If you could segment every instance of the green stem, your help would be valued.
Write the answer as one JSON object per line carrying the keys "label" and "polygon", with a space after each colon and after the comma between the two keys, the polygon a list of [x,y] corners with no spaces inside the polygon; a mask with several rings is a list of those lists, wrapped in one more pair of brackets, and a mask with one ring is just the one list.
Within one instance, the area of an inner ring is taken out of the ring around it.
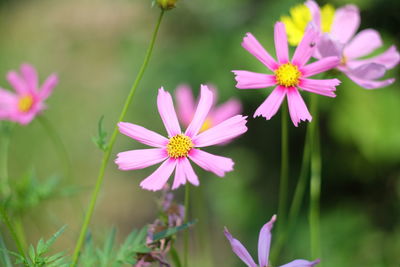
{"label": "green stem", "polygon": [[311,109],[313,116],[313,121],[311,129],[310,127],[311,133],[311,166],[310,189],[310,208],[309,212],[310,230],[311,256],[313,258],[318,258],[321,256],[320,247],[320,203],[321,181],[321,161],[320,146],[319,135],[317,101],[317,96],[313,94],[311,101]]}
{"label": "green stem", "polygon": [[182,267],[181,261],[178,253],[175,248],[174,244],[171,245],[170,253],[172,260],[173,261],[175,265],[174,266],[178,267]]}
{"label": "green stem", "polygon": [[22,221],[21,215],[16,215],[14,219],[14,221],[15,231],[21,243],[23,249],[26,250],[28,246],[28,245],[25,232]]}
{"label": "green stem", "polygon": [[11,222],[6,211],[2,205],[0,205],[0,215],[2,219],[6,225],[14,241],[21,256],[22,256],[25,258],[26,258],[23,247],[22,243],[19,238],[16,232],[14,227]]}
{"label": "green stem", "polygon": [[[187,223],[189,218],[190,198],[190,183],[186,183],[185,190],[185,198],[184,202],[185,210],[184,222]],[[185,230],[184,237],[184,254],[183,265],[184,267],[188,267],[188,260],[189,240],[189,228]]]}
{"label": "green stem", "polygon": [[51,123],[47,118],[42,115],[37,117],[38,121],[40,122],[42,126],[49,136],[53,143],[58,155],[61,162],[62,162],[66,178],[70,177],[71,167],[71,163],[66,149],[64,143]]}
{"label": "green stem", "polygon": [[[85,216],[84,220],[77,243],[75,249],[71,266],[72,267],[76,266],[78,261],[80,252],[83,245],[95,206],[104,178],[105,170],[108,162],[110,158],[113,147],[115,143],[118,132],[118,128],[116,124],[108,145],[105,151],[104,151],[102,163],[100,167],[99,172],[90,202],[89,207]],[[126,99],[124,106],[120,115],[118,121],[123,121],[124,118],[132,101],[137,87],[142,78],[150,59],[154,46],[159,29],[164,13],[163,9],[160,14],[154,30],[150,44],[145,56],[144,61],[134,82],[127,98]]]}
{"label": "green stem", "polygon": [[3,236],[1,232],[0,233],[0,248],[2,256],[3,262],[4,263],[6,267],[12,267],[12,265],[11,260],[9,255],[9,251],[6,246],[4,242]]}
{"label": "green stem", "polygon": [[286,103],[282,104],[281,117],[281,169],[280,178],[279,195],[278,218],[279,218],[278,223],[278,232],[282,233],[286,226],[287,199],[288,189],[289,160],[289,152],[288,147],[289,149],[288,130],[288,108]]}

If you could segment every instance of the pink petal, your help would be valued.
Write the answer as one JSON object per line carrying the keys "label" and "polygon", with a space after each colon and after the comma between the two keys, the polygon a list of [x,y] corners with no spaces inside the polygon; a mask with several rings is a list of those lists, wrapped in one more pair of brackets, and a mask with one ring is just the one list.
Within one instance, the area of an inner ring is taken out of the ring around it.
{"label": "pink petal", "polygon": [[311,26],[315,28],[313,29],[319,32],[321,31],[321,21],[320,23],[321,18],[320,13],[320,9],[318,5],[315,1],[309,0],[304,4],[309,8],[312,16],[312,21]]}
{"label": "pink petal", "polygon": [[393,78],[385,80],[378,81],[362,79],[363,78],[359,78],[348,73],[345,73],[350,79],[360,86],[366,89],[376,89],[380,88],[385,87],[394,83],[395,79]]}
{"label": "pink petal", "polygon": [[238,115],[228,119],[217,125],[201,133],[193,138],[193,142],[196,147],[204,147],[222,143],[232,139],[242,134],[247,131],[246,122],[247,122],[246,117],[240,116],[242,115]]}
{"label": "pink petal", "polygon": [[6,90],[0,88],[0,119],[4,119],[9,117],[10,114],[16,111],[16,108],[18,104],[18,97],[10,91]]}
{"label": "pink petal", "polygon": [[171,95],[167,92],[165,91],[163,87],[162,86],[159,90],[157,100],[158,111],[166,129],[169,137],[172,137],[178,134],[182,134],[179,124],[176,113],[174,107]]}
{"label": "pink petal", "polygon": [[119,122],[118,124],[119,130],[121,133],[144,144],[155,147],[164,148],[168,143],[168,139],[158,134],[143,127],[133,124],[125,122]]}
{"label": "pink petal", "polygon": [[373,80],[378,79],[384,76],[386,72],[386,70],[385,66],[378,64],[374,63],[371,63],[363,65],[353,69],[348,69],[348,73],[356,77],[367,80]]}
{"label": "pink petal", "polygon": [[177,163],[177,160],[169,158],[160,165],[160,167],[144,180],[140,183],[140,186],[144,189],[152,191],[157,191],[162,189],[167,182],[169,178],[174,170]]}
{"label": "pink petal", "polygon": [[353,37],[357,30],[360,24],[360,16],[359,9],[354,5],[346,5],[336,10],[334,17],[333,23],[331,28],[330,35],[336,40],[341,43],[345,44]]}
{"label": "pink petal", "polygon": [[174,182],[172,188],[173,190],[177,189],[180,185],[185,185],[187,180],[188,181],[194,185],[197,186],[199,185],[199,181],[197,175],[195,174],[193,169],[189,161],[186,157],[181,158],[177,159],[177,166],[176,166]]}
{"label": "pink petal", "polygon": [[304,79],[300,79],[299,87],[304,90],[307,91],[318,94],[330,97],[336,97],[335,93],[333,92],[337,89],[335,87],[339,85],[341,83],[340,80],[336,79],[327,79],[323,80],[311,79],[302,78]]}
{"label": "pink petal", "polygon": [[327,57],[312,63],[305,66],[300,69],[301,72],[303,77],[309,77],[314,75],[331,69],[337,67],[340,63],[340,59],[336,57]]}
{"label": "pink petal", "polygon": [[186,182],[185,172],[181,163],[181,159],[177,159],[176,162],[177,162],[175,172],[174,183],[173,181],[172,190],[173,190],[177,189],[180,185],[184,185]]}
{"label": "pink petal", "polygon": [[226,174],[225,173],[233,170],[233,167],[234,163],[230,158],[214,155],[198,149],[192,149],[189,153],[189,158],[198,165],[202,168],[208,171],[212,172],[218,176],[222,177]]}
{"label": "pink petal", "polygon": [[233,251],[247,266],[252,267],[257,267],[257,264],[256,264],[247,250],[241,243],[241,242],[234,238],[233,237],[229,232],[227,228],[225,226],[224,231],[224,233],[226,237],[230,243]]}
{"label": "pink petal", "polygon": [[286,94],[286,88],[282,86],[277,86],[271,93],[263,103],[259,106],[254,115],[254,117],[261,116],[265,117],[268,120],[272,118],[277,112]]}
{"label": "pink petal", "polygon": [[317,46],[316,44],[318,40],[318,36],[319,36],[318,32],[313,29],[311,27],[307,28],[303,38],[300,43],[296,49],[292,59],[292,63],[300,67],[301,67],[306,64],[314,52]]}
{"label": "pink petal", "polygon": [[331,39],[328,34],[325,34],[320,37],[317,48],[319,54],[319,58],[331,57],[333,56],[334,57],[341,58],[343,49],[344,46],[340,43]]}
{"label": "pink petal", "polygon": [[14,89],[19,95],[25,95],[30,93],[30,92],[25,81],[14,71],[11,71],[7,73],[7,79]]}
{"label": "pink petal", "polygon": [[192,184],[196,186],[200,185],[199,184],[199,181],[197,176],[194,171],[188,159],[187,158],[183,158],[181,161],[181,163],[183,167],[187,180]]}
{"label": "pink petal", "polygon": [[216,108],[212,111],[211,111],[209,116],[215,125],[235,115],[237,115],[241,113],[242,109],[242,105],[240,101],[236,99],[231,99]]}
{"label": "pink petal", "polygon": [[58,82],[58,77],[56,74],[52,74],[47,78],[41,87],[41,89],[39,93],[39,97],[42,99],[47,99],[51,94],[55,86],[57,86]]}
{"label": "pink petal", "polygon": [[28,87],[31,92],[37,92],[38,84],[38,77],[36,69],[31,65],[29,64],[22,64],[20,70],[23,77]]}
{"label": "pink petal", "polygon": [[179,85],[175,92],[175,98],[177,102],[177,110],[178,116],[181,122],[187,127],[190,123],[194,115],[195,109],[195,101],[193,96],[192,89],[187,85]]}
{"label": "pink petal", "polygon": [[247,33],[245,37],[243,39],[242,46],[254,56],[261,62],[271,70],[273,71],[279,67],[277,63],[262,46],[257,40],[251,33]]}
{"label": "pink petal", "polygon": [[365,29],[357,34],[344,49],[344,55],[350,59],[358,58],[369,54],[383,45],[380,35],[376,30],[370,29]]}
{"label": "pink petal", "polygon": [[268,266],[268,262],[270,249],[271,237],[271,232],[273,225],[276,220],[276,215],[273,215],[270,221],[265,224],[261,229],[259,234],[258,247],[258,253],[259,265],[262,266]]}
{"label": "pink petal", "polygon": [[276,80],[274,75],[272,75],[257,73],[248,71],[234,70],[236,71],[232,71],[235,75],[235,79],[237,82],[236,87],[239,89],[249,89],[264,88],[276,85]]}
{"label": "pink petal", "polygon": [[213,103],[213,95],[212,91],[208,89],[209,88],[205,85],[201,85],[201,91],[200,100],[193,118],[192,121],[188,127],[185,134],[191,138],[197,134],[203,125],[205,120],[207,117]]}
{"label": "pink petal", "polygon": [[307,120],[311,122],[312,118],[300,94],[296,88],[292,87],[287,91],[287,95],[289,110],[290,116],[295,126],[297,127],[299,122],[301,121],[305,121]]}
{"label": "pink petal", "polygon": [[34,119],[38,112],[36,111],[28,111],[30,112],[20,113],[21,112],[13,114],[15,115],[12,114],[10,118],[11,120],[16,122],[22,125],[26,125],[28,124]]}
{"label": "pink petal", "polygon": [[312,267],[321,262],[320,261],[319,259],[316,260],[311,262],[306,260],[295,260],[287,264],[280,266],[281,267]]}
{"label": "pink petal", "polygon": [[362,65],[370,63],[375,63],[384,65],[387,69],[390,69],[394,67],[398,64],[400,60],[400,56],[399,53],[394,45],[381,54],[371,58],[359,60],[350,60],[346,63],[350,68],[354,68],[359,66]]}
{"label": "pink petal", "polygon": [[274,33],[274,37],[276,53],[279,64],[284,64],[288,62],[289,61],[288,46],[287,36],[286,33],[285,26],[282,22],[278,22],[275,24]]}
{"label": "pink petal", "polygon": [[115,162],[118,166],[120,170],[129,170],[142,169],[159,163],[164,160],[168,158],[168,155],[165,149],[160,149],[156,148],[154,149],[143,149],[127,151],[118,153]]}

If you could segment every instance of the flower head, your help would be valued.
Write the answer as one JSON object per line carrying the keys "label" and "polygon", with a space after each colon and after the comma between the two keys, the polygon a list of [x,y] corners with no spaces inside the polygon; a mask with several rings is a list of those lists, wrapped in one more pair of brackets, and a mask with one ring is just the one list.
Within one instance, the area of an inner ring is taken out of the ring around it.
{"label": "flower head", "polygon": [[40,88],[38,84],[38,76],[34,67],[28,64],[22,64],[20,70],[20,74],[14,71],[10,71],[7,75],[7,79],[14,89],[16,93],[13,93],[7,90],[0,88],[0,120],[9,120],[25,125],[31,122],[40,112],[46,108],[44,101],[50,96],[53,89],[58,83],[57,75],[53,74],[49,76]]}
{"label": "flower head", "polygon": [[383,45],[382,40],[378,31],[371,29],[365,29],[356,34],[360,24],[360,13],[358,8],[354,5],[346,5],[336,10],[330,31],[324,34],[323,27],[320,23],[320,19],[322,12],[315,1],[309,0],[306,3],[313,15],[312,24],[315,29],[321,32],[322,36],[317,49],[316,58],[322,58],[336,56],[340,58],[340,63],[336,68],[341,71],[357,84],[367,89],[373,89],[383,87],[393,83],[395,79],[377,80],[384,76],[387,70],[392,68],[398,64],[400,60],[400,56],[395,46],[392,46],[380,55],[368,58],[364,58]]}
{"label": "flower head", "polygon": [[193,185],[199,185],[199,180],[192,167],[189,159],[204,169],[222,177],[228,172],[233,170],[233,161],[229,158],[214,155],[199,149],[200,148],[222,143],[232,139],[242,134],[247,131],[246,122],[246,117],[239,115],[234,116],[205,131],[200,133],[200,130],[206,119],[213,103],[213,95],[207,86],[201,85],[201,96],[193,118],[186,131],[182,133],[173,104],[171,95],[162,88],[159,89],[157,101],[158,109],[160,115],[168,134],[168,138],[162,136],[154,132],[137,125],[125,122],[121,122],[118,124],[120,132],[144,144],[155,147],[151,149],[142,149],[123,152],[119,153],[115,161],[121,170],[128,170],[141,169],[162,162],[161,166],[152,174],[139,184],[144,189],[155,191],[162,189],[175,169],[175,176],[172,189],[175,189],[189,181]]}
{"label": "flower head", "polygon": [[[214,101],[209,113],[200,130],[201,132],[206,130],[235,115],[241,114],[242,107],[240,101],[236,99],[230,99],[226,102],[216,107],[217,97],[217,92],[216,88],[212,86],[208,86],[213,94]],[[192,90],[189,86],[185,85],[181,85],[176,89],[175,94],[177,102],[177,113],[179,121],[186,127],[189,125],[194,116],[195,112],[196,101],[193,95]]]}
{"label": "flower head", "polygon": [[296,127],[300,121],[311,120],[312,118],[299,92],[299,88],[306,91],[335,98],[334,92],[340,83],[339,79],[322,79],[324,80],[310,79],[309,77],[333,68],[339,64],[339,58],[335,57],[328,57],[313,63],[306,65],[311,56],[315,51],[318,40],[318,33],[311,28],[307,29],[291,60],[289,60],[288,46],[285,25],[281,22],[275,23],[275,44],[277,57],[278,61],[275,61],[250,32],[246,36],[243,40],[242,46],[266,66],[274,74],[264,74],[238,70],[233,71],[236,76],[237,83],[236,87],[240,89],[247,89],[264,88],[272,86],[277,86],[268,97],[255,112],[254,117],[263,116],[268,120],[276,114],[284,98],[287,97],[291,119]]}
{"label": "flower head", "polygon": [[[271,238],[272,237],[271,232],[274,223],[276,219],[276,215],[274,215],[269,222],[266,223],[261,229],[259,234],[258,247],[258,265],[256,264],[251,256],[245,247],[236,239],[231,235],[227,228],[225,228],[224,233],[226,237],[230,243],[233,251],[247,266],[252,267],[269,267],[269,258]],[[318,259],[311,262],[306,260],[295,260],[287,264],[280,266],[283,267],[311,267],[319,263],[321,261]]]}

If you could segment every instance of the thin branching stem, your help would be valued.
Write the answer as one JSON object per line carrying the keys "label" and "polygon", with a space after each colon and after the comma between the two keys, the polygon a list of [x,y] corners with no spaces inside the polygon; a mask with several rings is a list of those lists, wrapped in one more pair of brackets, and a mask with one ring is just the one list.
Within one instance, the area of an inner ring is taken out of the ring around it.
{"label": "thin branching stem", "polygon": [[[185,188],[185,197],[184,201],[185,211],[184,222],[187,223],[188,223],[189,218],[190,200],[190,183],[187,182]],[[189,229],[191,228],[187,228],[184,234],[184,248],[183,267],[188,267],[188,263],[189,245]]]}

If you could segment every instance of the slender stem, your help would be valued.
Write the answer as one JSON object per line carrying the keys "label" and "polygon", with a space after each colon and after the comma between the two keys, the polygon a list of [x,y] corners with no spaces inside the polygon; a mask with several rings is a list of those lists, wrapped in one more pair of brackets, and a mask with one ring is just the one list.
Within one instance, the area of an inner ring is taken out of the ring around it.
{"label": "slender stem", "polygon": [[71,163],[65,146],[62,140],[55,129],[51,123],[47,118],[42,115],[37,117],[38,120],[51,139],[57,152],[59,158],[63,165],[64,170],[66,178],[70,177],[71,167]]}
{"label": "slender stem", "polygon": [[26,250],[28,246],[27,243],[26,235],[24,229],[23,222],[22,224],[22,219],[20,214],[14,216],[14,223],[15,231],[21,243],[23,249]]}
{"label": "slender stem", "polygon": [[9,251],[6,246],[4,242],[4,241],[1,231],[0,234],[0,248],[3,260],[3,262],[6,266],[7,267],[12,267],[11,259],[10,259],[9,255]]}
{"label": "slender stem", "polygon": [[2,219],[6,225],[14,241],[21,256],[22,256],[25,258],[26,258],[22,244],[16,232],[14,227],[11,222],[6,211],[2,205],[0,205],[0,215]]}
{"label": "slender stem", "polygon": [[175,265],[174,266],[178,267],[182,267],[181,261],[178,253],[175,248],[174,244],[171,245],[170,253],[172,260],[173,261]]}
{"label": "slender stem", "polygon": [[279,195],[279,199],[278,214],[279,222],[278,230],[281,234],[286,227],[287,205],[288,184],[289,164],[289,152],[288,147],[289,149],[288,130],[288,108],[285,102],[282,106],[281,115],[281,169],[280,178]]}
{"label": "slender stem", "polygon": [[[104,178],[105,170],[108,162],[110,158],[113,147],[115,143],[118,132],[118,128],[116,124],[108,145],[105,151],[104,151],[102,163],[100,167],[99,172],[90,202],[89,207],[85,216],[84,220],[77,243],[75,249],[73,257],[73,261],[71,267],[76,266],[78,261],[80,252],[86,236],[89,225],[95,206]],[[154,46],[161,22],[163,17],[164,11],[162,10],[160,14],[154,30],[150,44],[145,56],[144,61],[134,82],[127,98],[126,99],[124,106],[120,115],[118,121],[123,121],[124,118],[132,101],[137,87],[142,78],[150,59]]]}
{"label": "slender stem", "polygon": [[310,230],[311,254],[311,258],[317,258],[321,256],[320,247],[320,203],[321,181],[321,156],[320,152],[319,129],[318,125],[317,104],[317,96],[313,94],[311,101],[311,108],[314,119],[313,124],[314,126],[310,128],[312,137],[311,142],[311,166],[310,189],[310,208],[309,212]]}
{"label": "slender stem", "polygon": [[[185,210],[184,222],[187,223],[189,218],[190,198],[190,183],[186,183],[185,190],[185,198],[184,202]],[[183,267],[188,267],[188,260],[189,240],[189,229],[190,228],[186,229],[184,236],[184,252]]]}

